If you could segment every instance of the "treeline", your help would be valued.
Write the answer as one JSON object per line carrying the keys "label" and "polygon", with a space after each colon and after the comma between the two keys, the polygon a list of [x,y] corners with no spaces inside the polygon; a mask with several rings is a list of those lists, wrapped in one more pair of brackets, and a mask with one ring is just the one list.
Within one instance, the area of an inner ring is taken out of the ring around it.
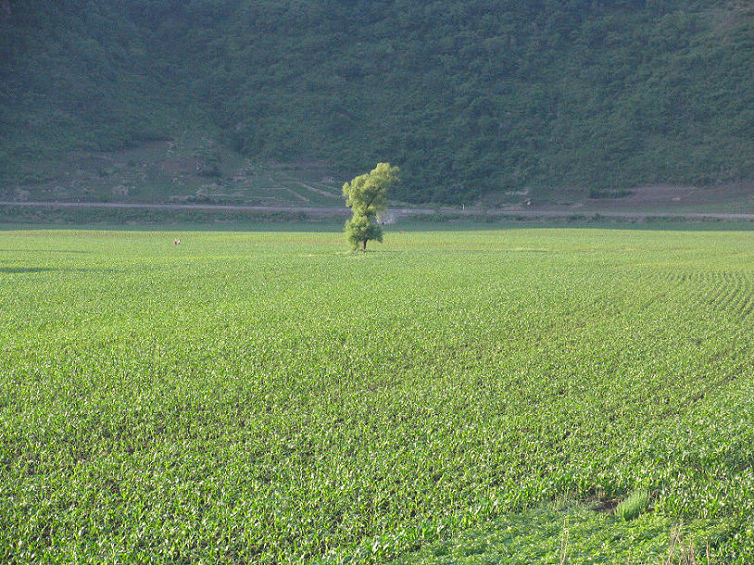
{"label": "treeline", "polygon": [[690,183],[702,185],[754,178],[754,9],[746,2],[561,0],[500,1],[400,0],[197,0],[67,1],[18,0],[8,2],[10,15],[0,13],[0,156],[11,170],[15,162],[38,151],[86,146],[106,149],[174,135],[180,128],[199,127],[251,157],[289,161],[304,158],[327,159],[346,175],[367,170],[382,159],[400,165],[404,182],[398,195],[409,200],[466,201],[483,192],[533,186],[581,186],[594,190],[618,190],[645,183]]}

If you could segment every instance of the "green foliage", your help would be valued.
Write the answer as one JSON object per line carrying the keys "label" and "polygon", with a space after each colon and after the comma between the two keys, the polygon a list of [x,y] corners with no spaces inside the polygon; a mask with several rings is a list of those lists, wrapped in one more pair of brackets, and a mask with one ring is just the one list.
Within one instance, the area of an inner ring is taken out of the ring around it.
{"label": "green foliage", "polygon": [[387,202],[388,190],[399,181],[399,168],[388,163],[379,163],[372,171],[354,178],[350,183],[345,183],[342,188],[343,194],[347,199],[345,204],[353,210],[353,217],[346,222],[345,229],[347,238],[353,249],[357,249],[360,244],[365,251],[368,240],[375,240],[382,242],[382,228],[377,222],[379,216],[387,210]]}
{"label": "green foliage", "polygon": [[619,190],[650,183],[712,184],[753,178],[754,74],[749,71],[754,53],[754,15],[743,3],[734,1],[596,2],[590,0],[505,2],[432,0],[426,1],[322,2],[311,0],[235,0],[188,2],[89,0],[60,6],[39,0],[11,1],[11,16],[0,20],[0,174],[13,181],[42,154],[79,149],[118,149],[156,138],[173,137],[186,127],[200,128],[253,158],[292,161],[302,158],[326,159],[347,177],[387,154],[400,160],[404,181],[394,195],[405,200],[467,203],[485,191],[529,187],[584,187]]}
{"label": "green foliage", "polygon": [[630,521],[637,517],[648,509],[650,502],[650,492],[646,489],[638,489],[632,493],[615,508],[615,515],[626,521]]}
{"label": "green foliage", "polygon": [[379,163],[372,171],[354,178],[350,183],[345,183],[342,188],[343,194],[347,198],[346,205],[354,210],[355,214],[371,216],[377,216],[387,210],[387,191],[398,182],[400,169],[387,163]]}
{"label": "green foliage", "polygon": [[377,222],[374,216],[367,215],[355,212],[352,218],[346,221],[345,228],[347,239],[354,251],[360,247],[365,250],[368,241],[372,240],[383,241],[383,232],[381,227]]}
{"label": "green foliage", "polygon": [[[626,522],[615,519],[612,515],[594,511],[589,504],[566,504],[552,503],[525,510],[521,514],[507,515],[462,532],[447,539],[429,544],[418,551],[397,558],[391,565],[469,565],[511,563],[618,563],[679,563],[667,558],[677,522],[667,517],[653,515],[638,521]],[[703,520],[684,524],[682,539],[690,539],[705,547],[705,541],[715,535]],[[707,563],[703,560],[687,562]]]}
{"label": "green foliage", "polygon": [[[628,523],[613,519],[619,548],[653,533],[645,528],[704,520],[711,532],[694,543],[709,548],[719,563],[747,563],[754,552],[754,407],[754,331],[754,243],[751,232],[528,229],[396,232],[369,261],[341,256],[342,236],[336,229],[301,232],[169,232],[151,231],[2,231],[0,286],[0,562],[214,562],[286,563],[346,560],[380,562],[500,519],[527,537],[525,509],[553,500],[612,500],[641,484],[652,490],[654,511]],[[651,562],[652,550],[637,542],[631,563]],[[573,517],[569,548],[588,541]],[[553,518],[546,527],[557,539],[564,521]]]}

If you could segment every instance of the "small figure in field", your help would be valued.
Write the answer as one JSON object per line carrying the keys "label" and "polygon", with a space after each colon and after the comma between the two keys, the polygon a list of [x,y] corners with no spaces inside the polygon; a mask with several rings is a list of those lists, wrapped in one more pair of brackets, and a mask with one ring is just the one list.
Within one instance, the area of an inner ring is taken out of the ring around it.
{"label": "small figure in field", "polygon": [[179,239],[174,239],[174,245],[176,245],[176,246],[181,244],[181,240]]}

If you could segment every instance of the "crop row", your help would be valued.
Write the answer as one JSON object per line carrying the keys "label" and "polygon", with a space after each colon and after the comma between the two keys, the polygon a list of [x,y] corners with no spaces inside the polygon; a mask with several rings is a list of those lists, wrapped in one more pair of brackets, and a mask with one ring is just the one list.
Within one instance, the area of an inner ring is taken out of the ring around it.
{"label": "crop row", "polygon": [[754,536],[748,519],[754,511],[754,446],[752,305],[754,247],[748,234],[555,230],[495,232],[388,234],[386,246],[370,254],[342,254],[338,234],[186,234],[179,249],[169,244],[173,235],[130,232],[24,232],[3,234],[0,311],[0,561],[60,560],[109,561],[143,560],[156,555],[171,561],[263,562],[381,560],[490,519],[562,496],[583,500],[612,499],[642,486],[652,493],[655,511],[678,519],[707,521],[716,528],[711,550],[727,560],[743,562],[754,553]]}

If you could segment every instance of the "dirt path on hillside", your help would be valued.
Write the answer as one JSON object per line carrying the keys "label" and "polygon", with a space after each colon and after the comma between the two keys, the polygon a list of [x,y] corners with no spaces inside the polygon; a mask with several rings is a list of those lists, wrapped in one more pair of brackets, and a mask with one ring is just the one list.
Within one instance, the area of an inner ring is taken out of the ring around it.
{"label": "dirt path on hillside", "polygon": [[[505,216],[535,218],[540,217],[603,217],[634,218],[660,217],[698,219],[707,218],[727,220],[754,220],[754,213],[677,212],[595,211],[554,210],[519,210],[489,209],[484,211],[477,209],[462,209],[447,207],[437,209],[417,207],[389,208],[390,213],[399,218],[414,215],[430,215],[435,214],[473,217],[480,216]],[[0,206],[52,208],[128,209],[217,211],[238,212],[274,212],[299,213],[319,217],[345,217],[351,214],[350,209],[343,207],[289,206],[256,206],[209,204],[182,204],[93,202],[37,201],[0,201]]]}

